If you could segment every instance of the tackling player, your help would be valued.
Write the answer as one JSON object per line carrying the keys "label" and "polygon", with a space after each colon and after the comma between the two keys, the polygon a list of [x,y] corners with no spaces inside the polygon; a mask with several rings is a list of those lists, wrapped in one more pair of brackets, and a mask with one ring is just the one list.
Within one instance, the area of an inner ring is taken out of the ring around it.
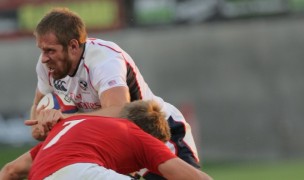
{"label": "tackling player", "polygon": [[[66,119],[59,120],[49,133],[45,141],[39,144],[29,151],[5,166],[0,173],[0,180],[6,180],[21,179],[26,178],[29,172],[28,180],[64,180],[68,179],[79,180],[85,179],[123,180],[132,179],[131,177],[124,175],[138,170],[142,168],[147,168],[154,173],[161,175],[167,179],[204,180],[212,179],[206,174],[191,166],[177,157],[165,146],[164,142],[171,138],[168,124],[158,106],[152,101],[136,101],[126,105],[120,115],[126,119],[96,116],[80,115],[73,116]],[[37,117],[39,121],[44,118],[45,114],[41,113]],[[53,111],[55,114],[59,111]]]}

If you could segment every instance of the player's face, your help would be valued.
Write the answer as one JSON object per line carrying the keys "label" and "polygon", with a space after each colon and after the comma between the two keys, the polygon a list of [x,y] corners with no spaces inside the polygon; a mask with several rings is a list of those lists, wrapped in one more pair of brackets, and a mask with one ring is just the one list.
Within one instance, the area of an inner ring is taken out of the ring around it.
{"label": "player's face", "polygon": [[41,36],[36,37],[37,45],[41,50],[42,54],[41,52],[42,57],[41,59],[42,63],[44,63],[48,69],[51,76],[55,79],[60,79],[65,77],[71,72],[72,62],[71,57],[70,59],[69,54],[66,49],[60,44],[59,44],[55,35],[51,33],[48,33],[48,34]]}

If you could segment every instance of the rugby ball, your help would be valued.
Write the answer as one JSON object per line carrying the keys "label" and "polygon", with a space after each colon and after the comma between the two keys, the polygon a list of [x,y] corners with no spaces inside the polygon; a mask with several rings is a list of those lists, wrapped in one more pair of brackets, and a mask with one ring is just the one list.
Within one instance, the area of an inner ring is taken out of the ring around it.
{"label": "rugby ball", "polygon": [[77,107],[73,101],[67,96],[63,94],[57,94],[53,92],[45,95],[40,101],[37,106],[37,109],[40,109],[43,105],[45,109],[52,109],[61,110],[62,113],[74,113],[78,111]]}

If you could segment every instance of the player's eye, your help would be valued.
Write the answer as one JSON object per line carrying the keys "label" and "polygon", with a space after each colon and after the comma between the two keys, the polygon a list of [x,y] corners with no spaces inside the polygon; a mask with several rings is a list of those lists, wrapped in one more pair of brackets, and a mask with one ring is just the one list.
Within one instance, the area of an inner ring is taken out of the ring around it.
{"label": "player's eye", "polygon": [[45,49],[44,48],[43,53],[50,54],[54,53],[56,51],[53,49]]}

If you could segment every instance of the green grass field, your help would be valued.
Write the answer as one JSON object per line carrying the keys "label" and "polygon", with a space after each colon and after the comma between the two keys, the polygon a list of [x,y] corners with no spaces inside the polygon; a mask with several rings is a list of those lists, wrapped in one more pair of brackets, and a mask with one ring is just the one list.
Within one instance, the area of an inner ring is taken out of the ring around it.
{"label": "green grass field", "polygon": [[25,152],[30,149],[31,146],[14,147],[10,147],[2,145],[0,145],[0,167],[2,168],[4,164],[14,159],[20,155],[21,155]]}
{"label": "green grass field", "polygon": [[259,162],[249,163],[251,162],[236,163],[228,164],[230,163],[216,164],[211,164],[205,163],[203,170],[213,177],[216,180],[304,180],[304,159],[300,160],[284,160],[273,162]]}
{"label": "green grass field", "polygon": [[[304,180],[304,159],[300,160],[288,160],[272,162],[256,162],[252,163],[248,162],[238,163],[205,163],[203,170],[213,177],[216,180]],[[12,148],[6,147],[1,146],[0,151],[0,167],[2,168],[5,163],[10,161],[27,151],[30,147],[29,146],[25,147]]]}

